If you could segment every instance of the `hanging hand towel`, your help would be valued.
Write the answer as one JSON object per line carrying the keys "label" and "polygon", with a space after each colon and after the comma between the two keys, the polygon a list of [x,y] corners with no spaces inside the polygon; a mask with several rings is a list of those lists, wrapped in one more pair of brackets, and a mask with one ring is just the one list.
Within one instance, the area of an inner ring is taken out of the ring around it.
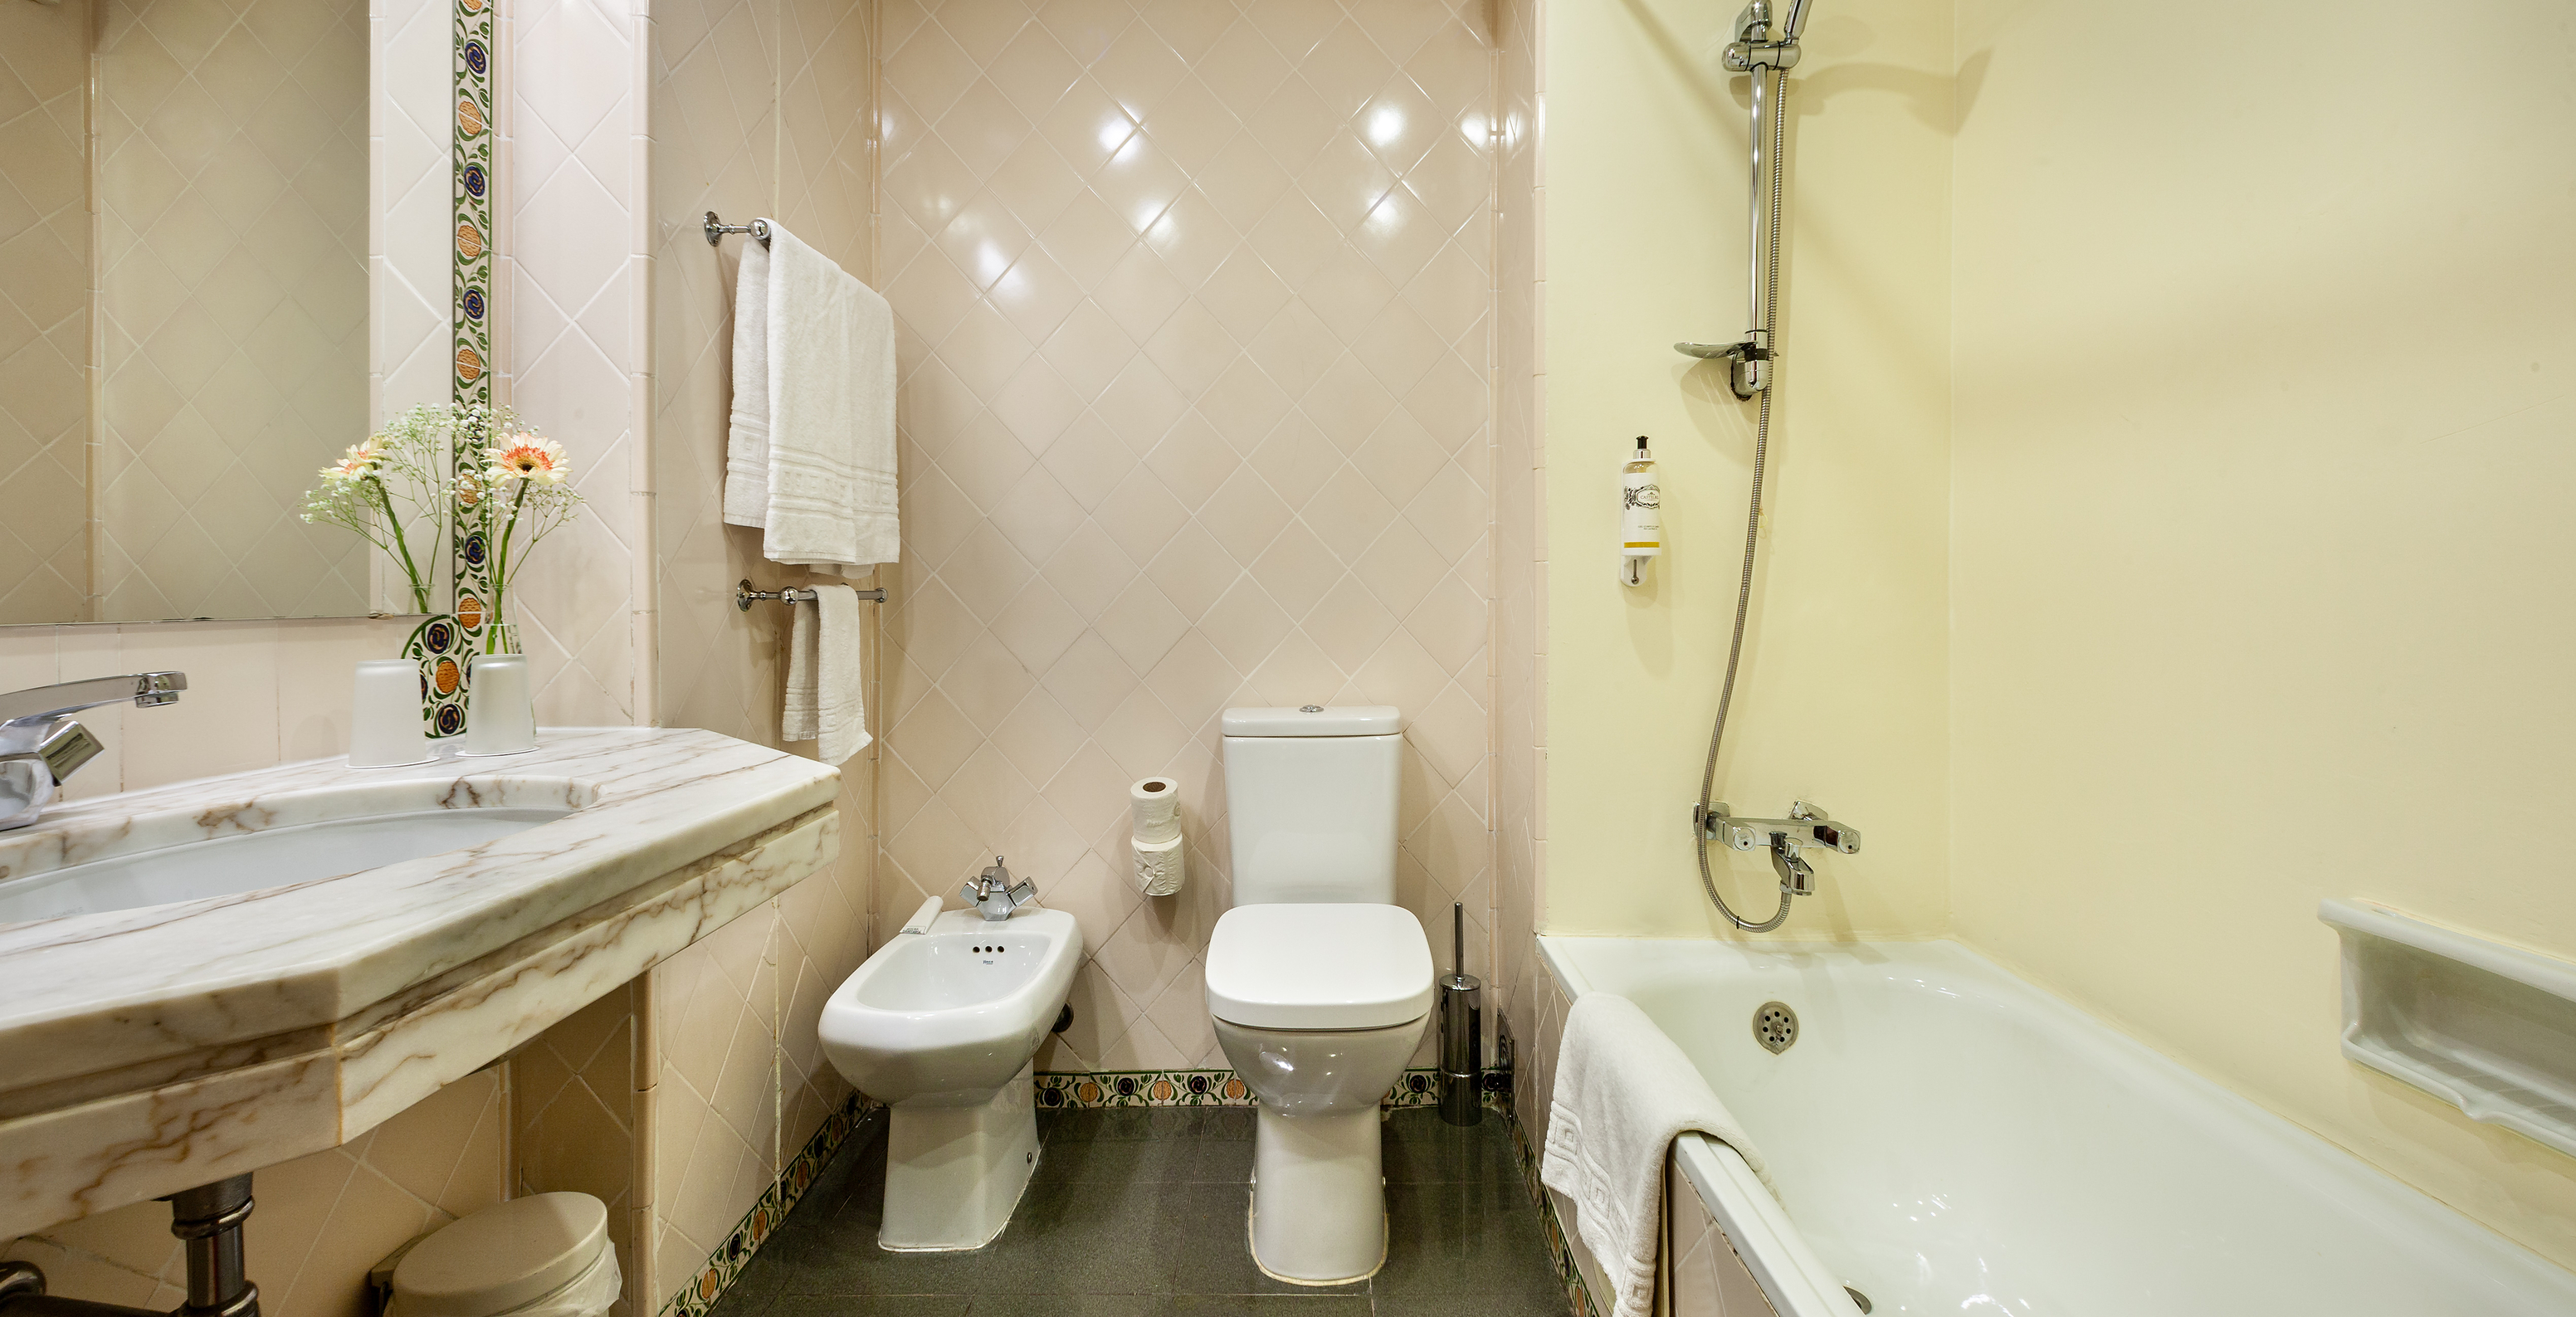
{"label": "hanging hand towel", "polygon": [[773,221],[769,247],[747,244],[738,276],[733,357],[734,379],[723,508],[725,522],[764,530],[764,555],[774,561],[848,572],[899,558],[896,476],[894,340],[891,309],[882,297]]}
{"label": "hanging hand towel", "polygon": [[1606,1271],[1616,1298],[1609,1317],[1643,1317],[1652,1307],[1662,1219],[1665,1166],[1672,1141],[1684,1132],[1700,1131],[1732,1146],[1759,1175],[1764,1162],[1691,1061],[1631,1000],[1608,993],[1589,992],[1573,1003],[1564,1025],[1541,1168],[1541,1182],[1574,1202],[1576,1233]]}
{"label": "hanging hand towel", "polygon": [[837,766],[872,742],[865,723],[860,600],[854,587],[818,583],[813,604],[794,604],[782,714],[782,739],[788,741],[816,740],[819,761]]}

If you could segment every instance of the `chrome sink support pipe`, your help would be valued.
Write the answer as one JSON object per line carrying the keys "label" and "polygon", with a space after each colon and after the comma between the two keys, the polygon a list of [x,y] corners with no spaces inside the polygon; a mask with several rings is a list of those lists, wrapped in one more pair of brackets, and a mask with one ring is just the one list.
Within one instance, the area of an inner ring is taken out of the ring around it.
{"label": "chrome sink support pipe", "polygon": [[171,1233],[185,1242],[188,1300],[166,1315],[155,1310],[48,1295],[42,1270],[24,1261],[0,1261],[0,1317],[259,1317],[257,1288],[246,1278],[242,1226],[253,1210],[252,1175],[244,1173],[167,1197],[172,1206]]}
{"label": "chrome sink support pipe", "polygon": [[184,672],[157,671],[98,678],[0,693],[0,831],[34,824],[61,784],[104,749],[93,733],[68,715],[127,700],[142,709],[177,703],[188,684]]}

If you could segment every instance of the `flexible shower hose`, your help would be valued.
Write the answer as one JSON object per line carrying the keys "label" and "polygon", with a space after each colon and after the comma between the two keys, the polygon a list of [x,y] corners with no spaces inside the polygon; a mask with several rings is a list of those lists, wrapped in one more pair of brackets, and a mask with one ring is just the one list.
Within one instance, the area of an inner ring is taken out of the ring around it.
{"label": "flexible shower hose", "polygon": [[[1783,925],[1789,914],[1794,895],[1783,881],[1777,910],[1765,921],[1752,922],[1733,912],[1717,889],[1708,855],[1709,836],[1705,821],[1714,798],[1714,780],[1738,672],[1755,573],[1772,394],[1778,380],[1776,366],[1759,398],[1744,552],[1731,641],[1692,828],[1700,879],[1707,897],[1731,924],[1748,932],[1769,932]],[[1782,202],[1782,148],[1784,143],[1786,70],[1775,71],[1766,253],[1767,263],[1762,327],[1776,354],[1776,314]]]}

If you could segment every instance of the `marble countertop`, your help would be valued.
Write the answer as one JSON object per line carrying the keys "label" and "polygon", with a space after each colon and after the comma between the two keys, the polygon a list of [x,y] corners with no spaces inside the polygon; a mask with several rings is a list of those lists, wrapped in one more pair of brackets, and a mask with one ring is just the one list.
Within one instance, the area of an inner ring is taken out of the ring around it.
{"label": "marble countertop", "polygon": [[0,834],[0,880],[98,858],[352,814],[476,806],[571,808],[571,814],[477,846],[294,886],[132,909],[0,925],[0,1167],[0,1238],[337,1144],[490,1060],[838,855],[837,769],[705,730],[546,729],[535,752],[362,771],[325,759],[64,806],[28,829]]}

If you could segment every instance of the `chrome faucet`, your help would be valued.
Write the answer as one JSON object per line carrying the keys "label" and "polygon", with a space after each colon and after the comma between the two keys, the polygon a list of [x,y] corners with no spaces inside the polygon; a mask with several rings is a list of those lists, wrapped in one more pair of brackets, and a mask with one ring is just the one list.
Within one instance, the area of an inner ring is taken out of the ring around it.
{"label": "chrome faucet", "polygon": [[1742,819],[1732,816],[1728,804],[1712,803],[1703,814],[1694,804],[1695,823],[1706,840],[1746,852],[1767,842],[1771,863],[1781,882],[1781,890],[1794,895],[1812,895],[1815,889],[1814,870],[1799,852],[1808,846],[1854,855],[1861,847],[1860,831],[1830,818],[1821,808],[1800,800],[1793,804],[1786,819]]}
{"label": "chrome faucet", "polygon": [[1036,899],[1037,890],[1032,880],[1022,879],[1014,883],[1001,855],[996,854],[995,864],[962,886],[961,893],[965,900],[975,908],[984,920],[992,922],[1007,920],[1015,909]]}
{"label": "chrome faucet", "polygon": [[188,685],[184,672],[160,671],[97,678],[0,694],[0,831],[32,825],[66,780],[104,749],[93,733],[68,715],[129,699],[139,709],[176,703]]}

